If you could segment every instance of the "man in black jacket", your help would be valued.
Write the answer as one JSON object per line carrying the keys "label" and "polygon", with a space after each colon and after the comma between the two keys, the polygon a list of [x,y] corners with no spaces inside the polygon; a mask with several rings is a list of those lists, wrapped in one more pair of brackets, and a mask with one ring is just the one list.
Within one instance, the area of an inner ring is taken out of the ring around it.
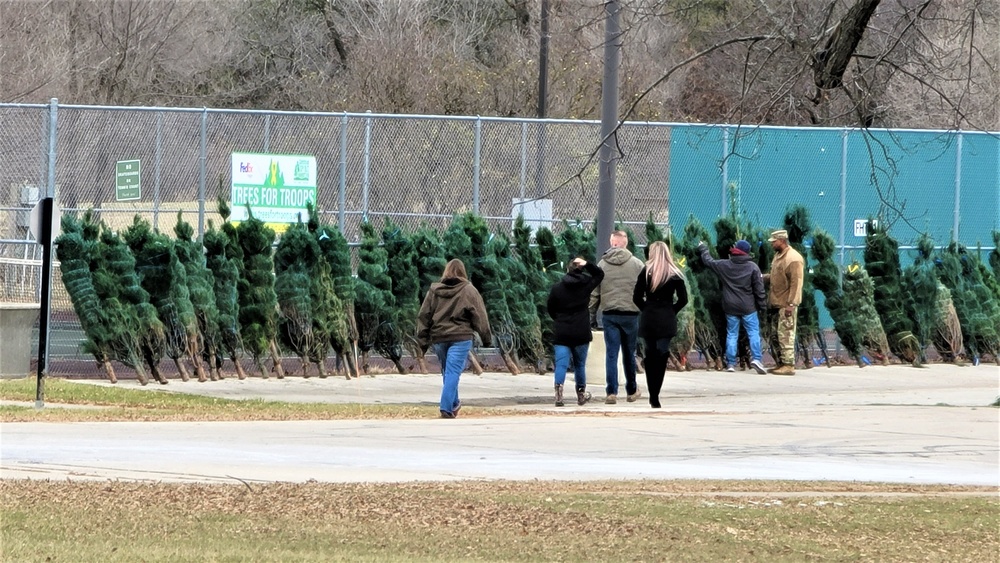
{"label": "man in black jacket", "polygon": [[555,406],[563,406],[563,388],[568,367],[572,358],[574,368],[574,376],[578,405],[582,406],[592,397],[586,390],[586,361],[592,336],[588,306],[591,292],[604,280],[605,273],[596,265],[589,263],[581,258],[576,258],[571,263],[565,276],[551,288],[547,303],[547,310],[553,320],[555,369]]}
{"label": "man in black jacket", "polygon": [[707,245],[703,242],[699,243],[698,250],[705,265],[720,277],[722,288],[722,306],[727,319],[726,353],[727,365],[726,372],[735,372],[737,341],[741,321],[749,337],[752,360],[751,365],[758,374],[766,374],[762,358],[758,312],[765,310],[766,302],[762,275],[757,265],[751,260],[749,242],[740,239],[730,250],[729,260],[716,260],[711,257]]}

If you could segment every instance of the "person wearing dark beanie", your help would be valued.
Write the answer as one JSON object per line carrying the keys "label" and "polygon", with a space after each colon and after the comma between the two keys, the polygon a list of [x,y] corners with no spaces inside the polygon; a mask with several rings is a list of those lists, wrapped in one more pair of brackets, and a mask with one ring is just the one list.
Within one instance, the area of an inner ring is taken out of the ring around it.
{"label": "person wearing dark beanie", "polygon": [[758,374],[765,374],[766,370],[763,365],[758,312],[766,309],[766,300],[762,275],[758,267],[752,260],[750,255],[751,245],[745,240],[738,240],[730,250],[729,260],[717,260],[712,258],[706,243],[700,242],[697,248],[704,264],[719,276],[722,287],[722,305],[727,321],[726,350],[727,372],[735,372],[737,344],[740,324],[746,329],[749,338],[752,359],[751,365]]}

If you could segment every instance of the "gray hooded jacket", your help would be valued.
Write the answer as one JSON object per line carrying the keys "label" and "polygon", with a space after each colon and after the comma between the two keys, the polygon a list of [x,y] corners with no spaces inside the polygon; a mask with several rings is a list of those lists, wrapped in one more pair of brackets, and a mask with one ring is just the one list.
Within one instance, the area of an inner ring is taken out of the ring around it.
{"label": "gray hooded jacket", "polygon": [[591,295],[589,309],[592,316],[599,311],[603,314],[638,315],[639,311],[632,299],[632,293],[639,275],[644,266],[643,262],[626,249],[613,247],[606,251],[598,265],[605,273],[605,277]]}

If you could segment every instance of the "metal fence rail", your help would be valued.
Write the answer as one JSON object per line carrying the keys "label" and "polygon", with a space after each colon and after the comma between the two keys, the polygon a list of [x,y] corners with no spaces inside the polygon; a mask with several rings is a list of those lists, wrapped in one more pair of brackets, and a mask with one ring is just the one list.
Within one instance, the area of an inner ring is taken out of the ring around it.
{"label": "metal fence rail", "polygon": [[[200,108],[110,107],[65,105],[0,104],[0,155],[4,160],[7,189],[0,190],[0,283],[3,301],[37,302],[40,252],[27,233],[28,211],[40,197],[54,196],[64,213],[92,208],[113,228],[123,228],[138,214],[163,231],[171,232],[179,212],[202,233],[210,220],[217,223],[216,196],[229,197],[232,152],[307,154],[316,157],[318,171],[317,200],[327,220],[340,226],[349,241],[357,242],[361,221],[390,219],[409,229],[425,224],[444,229],[455,214],[472,211],[484,216],[494,229],[508,228],[523,199],[551,200],[550,226],[558,232],[564,220],[592,223],[597,214],[597,165],[592,157],[599,141],[600,122],[591,121],[235,110]],[[839,243],[841,264],[857,258],[862,239],[854,235],[854,222],[880,216],[894,217],[890,231],[904,246],[924,231],[943,244],[954,238],[972,247],[991,241],[990,231],[1000,228],[1000,137],[997,133],[759,127],[628,122],[622,125],[617,140],[623,154],[617,164],[616,218],[631,227],[644,245],[643,223],[649,218],[678,232],[691,214],[709,227],[718,216],[734,211],[758,225],[779,228],[786,206],[797,202],[809,208],[816,227],[830,232]],[[67,343],[53,337],[55,363],[73,345],[75,317],[56,268],[53,283],[53,313],[67,331]],[[138,159],[142,163],[141,198],[133,201],[116,201],[115,162]]]}

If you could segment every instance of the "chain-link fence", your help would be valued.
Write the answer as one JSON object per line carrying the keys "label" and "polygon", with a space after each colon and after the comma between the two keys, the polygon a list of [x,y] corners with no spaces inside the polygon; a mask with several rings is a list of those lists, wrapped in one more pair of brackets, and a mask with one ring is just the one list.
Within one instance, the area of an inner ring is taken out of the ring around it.
{"label": "chain-link fence", "polygon": [[[484,216],[494,229],[507,228],[526,200],[551,201],[551,214],[534,217],[559,232],[563,220],[593,224],[597,211],[599,122],[584,121],[198,109],[73,106],[54,103],[46,105],[0,104],[0,147],[8,189],[0,191],[0,301],[38,302],[41,251],[28,234],[28,212],[40,197],[53,196],[63,212],[77,213],[92,207],[111,228],[124,228],[137,213],[162,231],[171,232],[179,212],[202,233],[210,220],[217,223],[216,197],[229,197],[233,152],[312,155],[317,160],[317,202],[327,221],[338,224],[350,242],[359,240],[359,225],[366,218],[378,224],[386,217],[409,229],[425,223],[444,230],[455,214],[472,211]],[[840,245],[842,262],[850,261],[862,240],[855,235],[855,222],[878,216],[891,223],[891,231],[904,245],[926,231],[942,244],[954,238],[972,246],[990,241],[990,230],[1000,229],[1000,143],[995,133],[755,127],[625,122],[619,132],[615,211],[617,220],[631,227],[644,245],[643,225],[650,216],[662,227],[681,228],[691,213],[710,226],[719,215],[734,211],[758,225],[778,228],[788,204],[801,203],[811,211],[815,226],[831,233]],[[55,267],[53,283],[52,371],[57,374],[59,358],[78,358],[78,324]],[[116,163],[136,160],[141,164],[140,198],[122,202],[116,189]]]}

